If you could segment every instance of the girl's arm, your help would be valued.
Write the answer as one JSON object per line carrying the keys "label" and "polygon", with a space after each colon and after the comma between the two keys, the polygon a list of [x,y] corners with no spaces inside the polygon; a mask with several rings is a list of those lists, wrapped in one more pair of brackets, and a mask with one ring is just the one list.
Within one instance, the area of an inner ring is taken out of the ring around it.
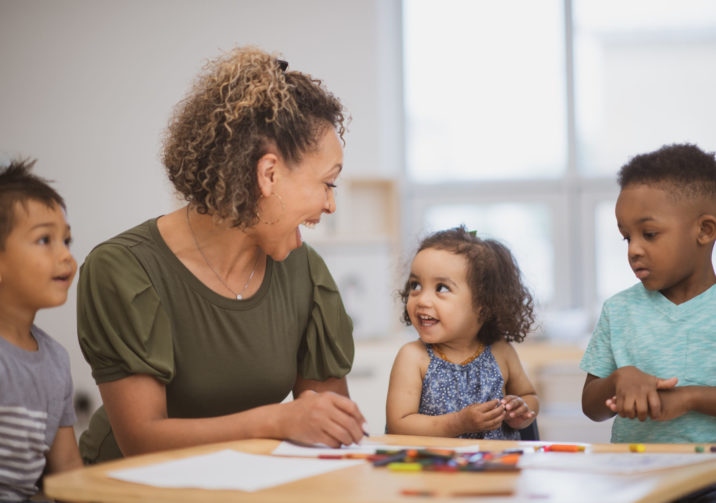
{"label": "girl's arm", "polygon": [[60,472],[82,467],[83,465],[77,444],[73,428],[69,426],[58,428],[53,442],[47,454],[47,465],[48,473],[53,473]]}
{"label": "girl's arm", "polygon": [[289,439],[307,443],[321,443],[334,447],[359,442],[363,435],[362,426],[365,421],[356,404],[346,397],[332,392],[315,392],[305,387],[297,399],[286,403],[265,405],[234,414],[205,418],[169,418],[167,412],[165,386],[152,376],[137,374],[115,381],[100,384],[99,388],[117,443],[125,456],[215,442],[251,438],[270,438]]}
{"label": "girl's arm", "polygon": [[502,373],[505,380],[505,396],[503,403],[506,412],[505,421],[509,426],[515,429],[522,429],[532,423],[539,411],[539,401],[534,387],[526,373],[517,353],[513,346],[509,343],[501,341],[492,345],[493,352],[497,351],[504,361],[507,371]]}
{"label": "girl's arm", "polygon": [[397,354],[391,373],[386,406],[386,412],[388,432],[392,434],[403,434],[454,437],[467,432],[486,431],[499,427],[505,412],[497,400],[480,404],[473,404],[458,412],[435,416],[431,416],[418,413],[422,387],[423,371],[429,363],[429,358],[422,343],[416,341],[404,345]]}

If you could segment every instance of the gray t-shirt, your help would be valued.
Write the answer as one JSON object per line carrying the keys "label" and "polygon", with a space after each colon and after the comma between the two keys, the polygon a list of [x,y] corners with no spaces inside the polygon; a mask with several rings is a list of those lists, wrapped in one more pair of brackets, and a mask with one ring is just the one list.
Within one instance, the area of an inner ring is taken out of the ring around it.
{"label": "gray t-shirt", "polygon": [[37,493],[37,482],[43,471],[47,455],[59,427],[71,426],[77,421],[73,405],[73,391],[68,353],[62,346],[34,325],[31,332],[38,344],[38,351],[26,351],[0,337],[0,501],[23,501]]}

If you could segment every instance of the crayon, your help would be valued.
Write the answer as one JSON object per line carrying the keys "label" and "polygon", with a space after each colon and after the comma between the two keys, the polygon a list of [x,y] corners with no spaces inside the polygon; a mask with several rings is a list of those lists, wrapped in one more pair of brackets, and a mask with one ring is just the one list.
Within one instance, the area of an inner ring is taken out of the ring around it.
{"label": "crayon", "polygon": [[646,451],[646,447],[642,444],[630,444],[629,449],[632,452],[637,452],[641,453]]}
{"label": "crayon", "polygon": [[699,446],[695,446],[694,451],[695,449],[695,452],[701,453],[705,451],[705,450],[704,446],[698,445]]}
{"label": "crayon", "polygon": [[514,465],[517,464],[520,458],[520,455],[516,454],[506,454],[508,455],[501,456],[496,459],[495,462],[497,462],[505,464],[510,464]]}
{"label": "crayon", "polygon": [[585,452],[585,447],[576,445],[564,444],[552,444],[544,447],[545,452]]}
{"label": "crayon", "polygon": [[321,454],[317,456],[320,459],[345,459],[345,455],[335,454]]}
{"label": "crayon", "polygon": [[416,496],[431,497],[437,495],[434,491],[415,489],[403,489],[400,494],[407,496]]}
{"label": "crayon", "polygon": [[387,465],[387,469],[394,471],[420,471],[423,469],[423,465],[419,463],[407,462],[408,463],[402,462],[392,462]]}
{"label": "crayon", "polygon": [[388,465],[388,464],[404,460],[405,458],[405,451],[400,451],[394,454],[385,456],[381,459],[373,461],[373,465],[377,467],[384,466]]}
{"label": "crayon", "polygon": [[716,452],[716,446],[711,446],[710,448],[710,452]]}

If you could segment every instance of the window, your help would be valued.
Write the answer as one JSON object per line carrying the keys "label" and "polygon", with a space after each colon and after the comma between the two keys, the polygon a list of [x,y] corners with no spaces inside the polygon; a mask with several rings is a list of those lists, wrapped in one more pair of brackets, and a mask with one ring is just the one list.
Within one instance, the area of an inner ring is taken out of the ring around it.
{"label": "window", "polygon": [[584,328],[590,330],[603,300],[636,281],[627,264],[625,246],[616,228],[613,211],[618,192],[616,172],[631,156],[656,149],[667,143],[691,142],[708,151],[716,150],[716,92],[716,2],[705,0],[600,0],[513,0],[505,3],[498,0],[403,0],[404,27],[406,134],[406,193],[407,249],[429,231],[465,224],[484,236],[498,238],[511,248],[543,311],[581,310],[591,318]]}

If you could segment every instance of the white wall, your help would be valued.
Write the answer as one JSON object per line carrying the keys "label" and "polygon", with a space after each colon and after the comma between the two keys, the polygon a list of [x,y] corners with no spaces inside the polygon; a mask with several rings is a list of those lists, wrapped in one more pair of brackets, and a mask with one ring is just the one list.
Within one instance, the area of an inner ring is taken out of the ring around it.
{"label": "white wall", "polygon": [[[73,253],[80,264],[93,245],[135,224],[168,211],[176,205],[159,160],[160,138],[174,104],[182,97],[204,62],[237,45],[250,44],[281,53],[292,68],[304,71],[324,80],[328,88],[341,98],[353,118],[347,138],[344,176],[377,175],[397,177],[401,169],[400,0],[43,0],[0,0],[0,155],[38,157],[36,173],[56,181],[54,185],[66,200],[74,238]],[[75,285],[65,306],[41,312],[36,320],[70,351],[76,389],[88,390],[97,401],[97,391],[76,341]]]}

